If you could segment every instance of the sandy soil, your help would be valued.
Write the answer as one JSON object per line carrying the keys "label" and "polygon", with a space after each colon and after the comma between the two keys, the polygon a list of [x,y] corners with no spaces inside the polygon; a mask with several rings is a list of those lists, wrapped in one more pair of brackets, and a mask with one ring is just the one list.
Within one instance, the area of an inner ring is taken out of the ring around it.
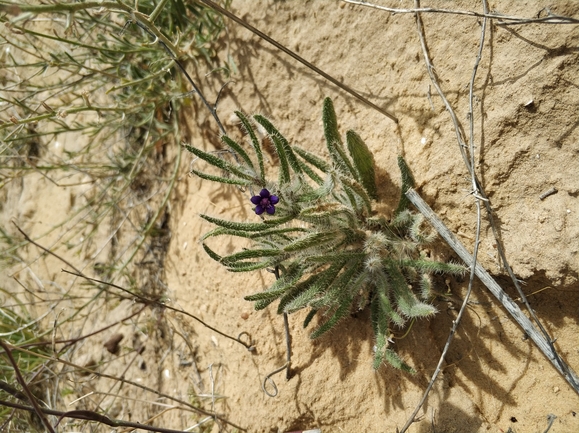
{"label": "sandy soil", "polygon": [[[283,320],[272,308],[257,312],[242,297],[265,288],[274,278],[271,273],[231,274],[205,254],[198,239],[212,227],[199,218],[199,212],[245,222],[255,220],[247,194],[186,175],[192,157],[186,155],[176,196],[170,206],[172,240],[164,266],[170,304],[188,311],[230,335],[248,332],[256,346],[253,352],[185,318],[171,317],[169,324],[189,338],[189,347],[181,340],[148,349],[157,355],[138,376],[169,394],[183,397],[192,392],[224,396],[214,402],[216,411],[251,432],[284,432],[319,428],[324,432],[392,432],[402,427],[422,395],[439,358],[459,306],[442,298],[435,301],[440,313],[433,320],[416,323],[406,336],[406,330],[394,330],[397,351],[417,372],[414,376],[386,366],[372,370],[372,332],[367,312],[343,321],[333,332],[313,342],[301,325],[305,314],[290,315],[293,379],[274,376],[279,395],[270,398],[260,388],[265,376],[285,363]],[[431,86],[412,14],[393,14],[338,2],[318,0],[301,4],[279,1],[249,2],[234,0],[231,11],[398,117],[399,125],[363,104],[244,29],[230,23],[227,47],[238,69],[219,105],[219,113],[231,135],[241,138],[232,110],[265,114],[289,140],[323,156],[324,152],[321,117],[323,97],[332,96],[342,131],[354,128],[373,150],[380,177],[380,200],[386,216],[394,209],[400,191],[396,155],[403,153],[417,181],[417,190],[459,239],[472,251],[476,221],[474,201],[449,114]],[[539,318],[557,340],[556,347],[573,370],[579,370],[579,177],[579,28],[575,25],[537,25],[500,26],[490,23],[475,84],[474,113],[477,170],[490,201],[508,259]],[[579,397],[479,282],[443,370],[410,432],[544,432],[549,413],[557,416],[550,433],[579,431]],[[468,88],[481,34],[481,19],[445,14],[423,14],[426,42],[443,90],[465,129],[468,124]],[[23,185],[10,207],[4,207],[3,224],[14,218],[31,230],[38,225],[38,207],[42,205],[44,225],[52,219],[49,205],[36,184]],[[196,101],[186,118],[190,144],[212,151],[219,145],[217,128],[203,106]],[[478,259],[513,298],[518,297],[498,259],[496,244],[488,224],[484,223]],[[509,15],[535,17],[546,4],[538,2],[494,2],[490,8]],[[450,289],[456,299],[462,299],[468,284],[464,281],[438,279],[439,291]],[[549,6],[553,13],[579,17],[579,8],[574,1],[561,1]],[[205,95],[213,98],[220,87],[221,77],[200,78]],[[435,258],[454,259],[453,252],[439,241],[433,248]],[[164,427],[180,428],[189,425],[182,418],[168,414]],[[132,307],[122,304],[102,320],[119,320]],[[241,245],[223,240],[214,246],[224,252],[238,251]],[[469,10],[472,2],[454,2],[452,8]],[[540,195],[554,186],[558,193],[541,200]],[[447,2],[424,2],[423,6],[449,7]],[[383,4],[396,7],[411,4],[391,1]],[[155,328],[159,316],[150,315],[150,326]],[[98,358],[109,357],[100,346]],[[212,408],[211,399],[205,400],[205,408]]]}
{"label": "sandy soil", "polygon": [[[476,212],[450,118],[428,78],[413,15],[396,15],[334,2],[315,1],[301,7],[285,2],[266,2],[262,8],[242,1],[234,2],[232,11],[400,118],[399,135],[393,122],[365,106],[243,29],[232,29],[230,50],[240,71],[218,110],[230,129],[239,134],[229,114],[235,109],[265,114],[291,140],[322,155],[321,102],[325,96],[333,97],[342,130],[355,129],[373,150],[382,176],[381,195],[387,213],[396,202],[398,183],[396,156],[402,150],[416,178],[419,192],[463,243],[472,249]],[[313,342],[301,327],[302,313],[290,318],[296,376],[287,382],[282,374],[275,378],[280,394],[272,399],[259,388],[264,376],[285,363],[282,319],[270,310],[255,312],[241,297],[266,287],[274,276],[268,273],[233,276],[207,258],[196,240],[211,227],[199,219],[198,212],[244,221],[255,219],[246,196],[190,178],[184,182],[170,255],[168,282],[180,304],[233,334],[248,331],[256,342],[256,354],[217,336],[216,348],[201,344],[214,334],[199,330],[198,366],[221,362],[224,370],[216,385],[219,393],[228,397],[224,409],[234,421],[254,431],[270,432],[320,428],[324,431],[394,431],[402,426],[419,399],[433,371],[456,313],[455,305],[439,302],[440,313],[434,320],[416,324],[407,337],[395,341],[399,351],[419,372],[413,376],[385,367],[375,372],[371,367],[373,341],[367,315],[345,320],[332,334]],[[579,32],[575,26],[490,26],[475,86],[474,121],[478,171],[491,202],[509,260],[539,316],[558,339],[558,348],[572,367],[579,368],[578,323],[578,254],[579,216],[577,172],[579,168],[577,119],[579,98],[577,49]],[[477,285],[473,303],[454,342],[442,374],[412,431],[505,431],[532,432],[546,429],[548,413],[558,415],[551,432],[579,430],[579,399],[485,289]],[[478,19],[447,15],[423,15],[427,43],[444,91],[463,125],[467,126],[468,87],[482,29]],[[498,261],[495,240],[485,224],[479,255],[481,262],[514,297],[514,291]],[[524,16],[536,15],[542,5],[505,3],[490,5],[503,13]],[[554,12],[577,15],[576,4],[560,2]],[[451,281],[451,291],[461,298],[466,282]],[[212,145],[192,133],[191,142],[212,150]],[[559,192],[541,201],[539,195],[554,186]],[[453,257],[448,249],[440,246],[435,253],[444,258]],[[235,251],[240,246],[224,243],[220,251]],[[465,1],[452,6],[467,9],[472,5]]]}

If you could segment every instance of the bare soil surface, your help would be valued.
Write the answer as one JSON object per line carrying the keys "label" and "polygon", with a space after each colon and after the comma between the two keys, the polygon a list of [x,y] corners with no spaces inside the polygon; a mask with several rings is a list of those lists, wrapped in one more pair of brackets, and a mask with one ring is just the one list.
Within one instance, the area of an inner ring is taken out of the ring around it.
{"label": "bare soil surface", "polygon": [[[199,238],[213,227],[199,217],[200,213],[243,221],[257,221],[247,192],[210,183],[186,174],[193,157],[184,155],[183,174],[170,208],[171,241],[165,260],[166,294],[170,305],[186,310],[227,334],[249,333],[256,348],[253,352],[185,317],[151,312],[147,321],[149,341],[141,361],[129,359],[115,371],[182,399],[198,393],[197,401],[250,432],[288,432],[318,428],[325,432],[393,432],[402,427],[420,399],[435,368],[469,281],[437,278],[437,291],[453,295],[434,300],[440,313],[431,320],[414,323],[411,329],[393,329],[396,351],[418,372],[413,375],[385,366],[376,371],[372,367],[374,341],[368,312],[346,319],[331,332],[312,342],[302,324],[305,313],[290,315],[293,378],[274,375],[278,396],[270,397],[261,390],[265,376],[286,363],[283,321],[273,307],[257,312],[243,297],[266,288],[275,277],[266,271],[243,274],[229,273],[205,254]],[[413,14],[396,14],[329,0],[301,2],[233,0],[231,11],[400,119],[398,125],[233,22],[229,23],[228,52],[238,69],[219,102],[218,112],[230,136],[243,138],[232,111],[265,114],[289,140],[321,156],[326,155],[321,121],[322,99],[332,97],[342,132],[354,128],[374,152],[379,179],[380,209],[388,217],[398,202],[400,184],[396,156],[403,154],[416,179],[418,192],[471,252],[475,238],[476,209],[452,121],[428,75]],[[475,81],[473,114],[477,172],[488,197],[507,258],[534,310],[556,342],[555,347],[573,370],[579,371],[579,26],[535,24],[503,26],[489,21],[481,60]],[[480,282],[476,283],[468,309],[448,354],[442,372],[410,432],[543,432],[547,427],[549,414],[557,415],[550,433],[579,431],[579,397]],[[423,13],[425,41],[442,88],[468,135],[468,87],[479,47],[482,19],[452,14]],[[30,232],[59,219],[54,201],[67,202],[72,191],[56,197],[50,183],[39,180],[7,195],[1,222],[7,228],[11,217]],[[196,100],[184,119],[189,131],[185,141],[209,151],[219,149],[218,131],[208,111]],[[513,299],[519,298],[497,254],[497,244],[484,217],[478,259]],[[579,17],[577,2],[561,0],[552,5],[535,2],[493,2],[489,8],[507,15],[535,18],[546,5],[555,14]],[[225,79],[199,70],[197,76],[206,95],[213,100]],[[61,264],[42,265],[44,258],[30,265],[42,281],[57,279]],[[113,357],[100,345],[78,351],[78,363]],[[119,304],[88,331],[128,315],[136,306]],[[432,246],[432,255],[439,260],[457,260],[451,249],[440,241]],[[167,413],[162,426],[182,429],[191,425],[185,416]],[[431,2],[421,6],[473,10],[473,2]],[[244,247],[234,240],[211,244],[222,253],[231,253]],[[138,326],[126,323],[126,344],[137,348]],[[132,413],[132,419],[144,422],[155,414]],[[410,7],[410,2],[383,2],[386,7]],[[116,407],[114,417],[128,416],[121,406]],[[553,187],[558,191],[541,200],[541,194]],[[268,162],[275,167],[273,153]]]}

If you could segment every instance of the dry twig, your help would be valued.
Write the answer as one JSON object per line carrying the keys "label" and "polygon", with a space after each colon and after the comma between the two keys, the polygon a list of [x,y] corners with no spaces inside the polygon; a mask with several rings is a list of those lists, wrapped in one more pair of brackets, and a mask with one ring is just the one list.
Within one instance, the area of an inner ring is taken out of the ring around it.
{"label": "dry twig", "polygon": [[[414,11],[420,41],[426,66],[433,85],[441,98],[450,116],[453,123],[460,152],[471,178],[472,195],[476,198],[477,214],[476,236],[473,257],[459,244],[466,253],[465,257],[461,256],[471,267],[471,273],[467,293],[458,315],[453,325],[433,376],[421,400],[400,433],[405,432],[413,421],[420,408],[423,404],[435,381],[468,301],[472,288],[475,272],[524,329],[531,328],[529,335],[533,334],[533,340],[577,392],[579,393],[579,382],[574,373],[559,356],[553,346],[553,342],[531,308],[525,296],[506,259],[492,215],[490,203],[476,175],[475,168],[474,120],[473,99],[474,83],[484,44],[487,18],[495,18],[489,14],[487,2],[483,1],[484,13],[467,13],[483,18],[479,51],[473,68],[473,72],[469,87],[469,147],[467,148],[462,127],[459,122],[453,108],[445,96],[440,86],[436,72],[430,60],[421,19],[420,12],[453,13],[446,10],[434,10],[430,8],[420,9],[419,0],[415,0],[415,8],[411,10],[404,10],[405,14]],[[477,263],[477,257],[480,234],[481,213],[480,202],[484,203],[501,258],[532,318],[537,324],[539,332],[529,320],[511,300],[516,309],[507,306],[503,300],[506,295],[487,273],[488,278],[481,277],[480,270],[472,264]],[[422,202],[427,207],[420,208],[417,203],[420,198],[414,191],[409,191],[406,195],[415,197],[413,203],[428,219],[427,210],[428,206]],[[370,5],[354,1],[344,0],[352,3]],[[494,282],[493,290],[488,286]],[[386,11],[388,8],[375,7]],[[445,237],[448,243],[454,247],[449,240]]]}
{"label": "dry twig", "polygon": [[393,115],[387,111],[373,103],[347,85],[339,81],[330,75],[306,60],[285,46],[249,24],[226,9],[211,0],[198,0],[202,3],[215,10],[244,27],[253,33],[304,65],[324,78],[362,102],[377,111],[394,121],[398,124],[398,119]]}
{"label": "dry twig", "polygon": [[[476,263],[475,270],[477,276],[489,290],[499,301],[508,312],[567,381],[575,391],[579,394],[579,378],[576,374],[560,357],[553,347],[552,343],[545,338],[543,333],[538,330],[527,316],[526,317],[518,306],[495,281],[489,273],[478,263]],[[415,191],[411,189],[407,193],[408,198],[433,226],[441,236],[468,266],[473,266],[473,257],[429,207]]]}
{"label": "dry twig", "polygon": [[[542,8],[538,13],[536,18],[525,18],[513,16],[503,15],[497,12],[491,13],[487,11],[481,13],[474,11],[456,10],[437,8],[432,8],[428,7],[424,8],[417,7],[413,8],[392,8],[378,5],[364,1],[356,0],[342,0],[343,2],[389,12],[393,14],[405,14],[428,13],[446,14],[466,16],[470,16],[476,18],[481,18],[498,20],[498,25],[507,25],[540,24],[579,24],[579,19],[556,15],[550,12],[549,8]],[[548,14],[545,16],[540,16],[544,10]]]}
{"label": "dry twig", "polygon": [[[483,18],[478,54],[473,68],[473,72],[469,87],[470,135],[470,161],[466,151],[466,147],[464,144],[463,135],[453,110],[449,103],[446,99],[439,85],[435,75],[434,69],[430,61],[426,44],[420,15],[416,13],[416,23],[424,57],[433,83],[439,93],[443,99],[447,108],[452,118],[459,143],[459,148],[471,177],[471,181],[473,190],[473,195],[476,199],[477,214],[476,235],[473,257],[475,263],[477,258],[480,235],[481,219],[480,196],[478,193],[478,182],[476,177],[474,159],[474,131],[473,108],[473,91],[476,74],[482,55],[486,31],[487,20]],[[424,403],[440,371],[451,343],[457,330],[469,300],[474,280],[475,272],[475,268],[471,266],[471,270],[467,292],[458,314],[456,318],[453,322],[453,326],[450,332],[436,368],[426,389],[420,401],[402,429],[401,433],[405,432],[415,419],[416,415]],[[487,2],[483,0],[484,13],[487,13]],[[419,8],[419,0],[415,0],[416,7]]]}

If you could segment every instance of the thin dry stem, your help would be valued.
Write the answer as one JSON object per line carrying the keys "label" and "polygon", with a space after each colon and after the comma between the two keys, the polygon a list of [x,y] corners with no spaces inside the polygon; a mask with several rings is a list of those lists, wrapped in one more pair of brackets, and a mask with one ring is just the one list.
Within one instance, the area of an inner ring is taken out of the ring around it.
{"label": "thin dry stem", "polygon": [[425,13],[446,14],[466,16],[470,16],[476,18],[482,18],[502,21],[496,24],[501,25],[543,24],[579,24],[579,19],[570,17],[560,16],[550,13],[547,8],[541,9],[537,15],[546,10],[549,15],[542,17],[530,18],[526,18],[504,15],[497,12],[493,13],[486,12],[482,13],[474,11],[457,10],[438,8],[422,8],[418,7],[412,8],[392,8],[374,4],[366,1],[354,0],[342,0],[343,2],[389,12],[393,14],[410,14]]}
{"label": "thin dry stem", "polygon": [[475,263],[472,256],[467,250],[437,216],[434,212],[422,199],[415,191],[411,189],[407,193],[408,198],[433,226],[441,236],[465,263],[470,266],[475,267],[476,275],[483,283],[527,334],[536,345],[563,376],[574,390],[579,394],[579,378],[573,370],[562,360],[560,356],[553,347],[552,343],[545,337],[543,333],[536,328],[533,323],[521,310],[518,306],[508,295],[495,281],[492,277],[479,263]]}
{"label": "thin dry stem", "polygon": [[368,99],[361,95],[349,86],[341,82],[303,58],[288,48],[249,24],[221,6],[210,0],[198,0],[209,7],[221,13],[250,31],[304,65],[365,104],[389,118],[398,124],[398,119],[392,114],[368,100]]}
{"label": "thin dry stem", "polygon": [[[476,200],[477,213],[476,236],[473,254],[469,284],[466,296],[456,320],[450,333],[432,378],[421,400],[401,431],[405,432],[414,420],[416,415],[426,399],[440,370],[469,298],[476,269],[477,257],[480,235],[481,212],[480,203],[483,202],[486,207],[489,219],[498,247],[502,259],[529,312],[543,334],[543,338],[537,338],[542,341],[536,343],[540,348],[545,345],[549,347],[544,353],[564,376],[575,390],[579,392],[579,384],[574,374],[555,351],[551,339],[530,307],[517,281],[508,264],[498,237],[498,233],[492,217],[490,203],[476,175],[475,168],[475,149],[473,95],[476,73],[482,56],[487,20],[489,18],[487,1],[483,1],[484,13],[475,15],[483,17],[483,21],[478,53],[469,85],[469,141],[468,154],[462,128],[452,107],[439,84],[437,74],[430,60],[420,13],[424,11],[435,12],[431,10],[425,10],[420,8],[419,0],[415,0],[415,12],[417,28],[425,62],[433,85],[436,89],[451,117],[462,157],[471,178],[472,194]],[[521,315],[524,319],[519,318],[516,314],[511,313],[517,322],[522,323],[528,326],[526,317]],[[413,191],[408,194],[415,194],[417,202],[420,197]],[[497,295],[499,300],[503,299]]]}
{"label": "thin dry stem", "polygon": [[[420,401],[402,429],[401,433],[405,432],[413,422],[418,412],[423,405],[439,374],[452,341],[460,323],[471,294],[475,275],[475,267],[471,265],[469,282],[466,295],[451,329],[435,370],[421,400]],[[473,68],[473,72],[469,88],[469,104],[470,114],[469,118],[470,128],[470,167],[467,163],[467,168],[471,174],[471,179],[474,192],[478,189],[475,171],[474,156],[474,133],[473,98],[473,91],[476,74],[482,55],[486,31],[487,19],[484,17],[481,32],[478,54]],[[473,194],[476,198],[477,216],[473,262],[476,263],[477,259],[480,235],[481,221],[481,215],[480,200],[477,194]],[[427,65],[431,65],[426,47],[425,38],[421,19],[419,13],[416,13],[416,22],[423,52]],[[485,14],[487,13],[487,5],[486,0],[483,0],[483,6]],[[461,152],[466,163],[464,147],[460,146]],[[435,86],[442,97],[442,91],[436,82]],[[416,7],[419,8],[419,0],[415,0]],[[457,123],[455,123],[455,131],[459,131]],[[451,109],[450,104],[446,100],[447,108]],[[433,75],[432,67],[430,67],[431,79]],[[452,119],[455,120],[456,116]]]}

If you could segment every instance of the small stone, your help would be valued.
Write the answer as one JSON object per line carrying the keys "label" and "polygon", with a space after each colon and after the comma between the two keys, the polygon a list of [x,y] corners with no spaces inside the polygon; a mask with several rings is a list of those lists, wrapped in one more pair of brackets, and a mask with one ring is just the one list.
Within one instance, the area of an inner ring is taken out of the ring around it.
{"label": "small stone", "polygon": [[553,388],[553,392],[555,393],[558,393],[560,390],[560,388],[556,386]]}

